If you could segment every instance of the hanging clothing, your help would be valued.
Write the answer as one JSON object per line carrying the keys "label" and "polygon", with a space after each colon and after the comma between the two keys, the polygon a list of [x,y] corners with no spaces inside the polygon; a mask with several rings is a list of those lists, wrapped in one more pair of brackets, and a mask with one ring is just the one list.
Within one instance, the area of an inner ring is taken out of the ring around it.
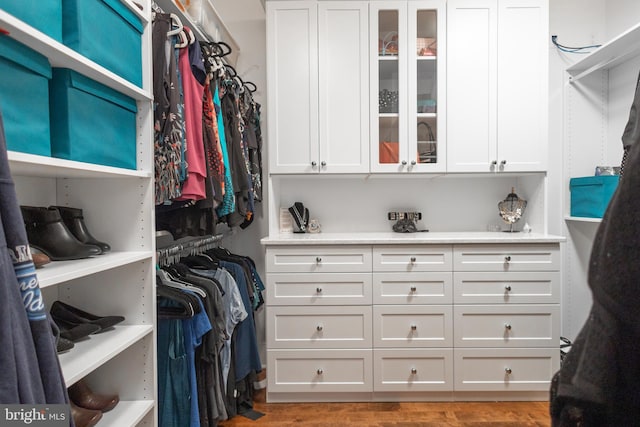
{"label": "hanging clothing", "polygon": [[188,175],[183,184],[182,193],[176,200],[198,200],[206,198],[205,180],[207,176],[202,124],[204,87],[196,78],[193,72],[193,67],[201,68],[204,73],[204,65],[191,62],[190,53],[192,49],[200,51],[199,43],[196,41],[192,44],[180,50],[179,65],[185,105],[185,132],[187,144],[186,153],[188,168]]}
{"label": "hanging clothing", "polygon": [[171,18],[169,14],[156,13],[152,28],[152,36],[154,115],[154,160],[155,182],[155,205],[161,204],[181,196],[181,174],[183,174],[184,127],[176,67],[176,59],[174,55],[174,47],[175,42],[168,39],[168,33],[171,29]]}
{"label": "hanging clothing", "polygon": [[216,210],[217,217],[223,217],[231,213],[236,209],[234,189],[232,181],[232,177],[230,163],[230,159],[228,151],[228,145],[226,140],[225,129],[219,93],[219,85],[215,85],[214,92],[213,101],[216,112],[221,151],[222,152],[224,168],[224,192],[222,202]]}
{"label": "hanging clothing", "polygon": [[0,403],[7,404],[68,404],[68,397],[57,355],[55,339],[51,329],[55,327],[46,310],[31,255],[24,225],[9,167],[3,120],[0,112],[0,220],[2,224],[0,231],[0,300],[4,303],[0,315],[0,363],[3,373],[0,383]]}

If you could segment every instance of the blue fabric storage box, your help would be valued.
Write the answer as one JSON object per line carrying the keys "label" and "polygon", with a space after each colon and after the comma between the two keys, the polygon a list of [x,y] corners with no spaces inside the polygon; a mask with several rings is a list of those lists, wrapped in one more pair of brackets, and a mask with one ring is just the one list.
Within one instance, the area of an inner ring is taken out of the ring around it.
{"label": "blue fabric storage box", "polygon": [[51,132],[52,156],[77,161],[131,169],[136,169],[136,116],[137,108],[135,100],[71,70],[54,68],[50,88]]}
{"label": "blue fabric storage box", "polygon": [[45,34],[59,42],[62,42],[62,0],[0,0],[0,9],[12,15]]}
{"label": "blue fabric storage box", "polygon": [[574,178],[570,178],[571,204],[571,216],[581,217],[602,218],[613,195],[617,187],[619,180],[619,175],[609,175],[605,176],[593,176]]}
{"label": "blue fabric storage box", "polygon": [[51,156],[49,116],[49,81],[52,75],[51,67],[47,58],[7,36],[0,36],[0,107],[3,115],[6,141],[8,150],[46,156]]}
{"label": "blue fabric storage box", "polygon": [[142,23],[136,14],[129,9],[119,0],[64,0],[62,21],[63,43],[67,46],[100,65],[138,86],[142,86],[142,66],[141,35],[143,31]]}

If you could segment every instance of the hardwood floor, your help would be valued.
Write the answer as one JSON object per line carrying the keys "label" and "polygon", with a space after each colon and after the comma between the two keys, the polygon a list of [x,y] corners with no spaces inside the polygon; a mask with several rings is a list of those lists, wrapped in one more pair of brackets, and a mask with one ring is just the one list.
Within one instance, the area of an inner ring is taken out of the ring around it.
{"label": "hardwood floor", "polygon": [[314,427],[425,427],[545,427],[551,426],[547,402],[465,402],[443,403],[339,403],[271,404],[254,402],[254,410],[266,414],[254,421],[243,416],[237,416],[218,425],[222,427],[243,426],[252,426],[291,427],[295,426]]}

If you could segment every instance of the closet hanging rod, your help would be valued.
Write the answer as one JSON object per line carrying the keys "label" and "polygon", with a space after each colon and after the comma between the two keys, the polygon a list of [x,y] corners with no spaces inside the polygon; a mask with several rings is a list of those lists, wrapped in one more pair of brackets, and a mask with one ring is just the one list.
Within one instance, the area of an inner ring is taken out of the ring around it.
{"label": "closet hanging rod", "polygon": [[181,257],[200,254],[218,246],[218,244],[223,237],[223,234],[215,234],[217,235],[197,236],[189,236],[174,241],[168,246],[156,249],[157,257],[157,264],[161,267],[170,265],[179,261]]}

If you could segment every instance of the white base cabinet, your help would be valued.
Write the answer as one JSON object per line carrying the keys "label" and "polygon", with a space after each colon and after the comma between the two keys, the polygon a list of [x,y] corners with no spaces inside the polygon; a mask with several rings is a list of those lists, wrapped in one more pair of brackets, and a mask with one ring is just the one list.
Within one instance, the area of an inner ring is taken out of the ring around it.
{"label": "white base cabinet", "polygon": [[552,376],[560,368],[559,243],[525,243],[434,244],[282,245],[266,245],[268,402],[413,400],[538,400],[548,390]]}

